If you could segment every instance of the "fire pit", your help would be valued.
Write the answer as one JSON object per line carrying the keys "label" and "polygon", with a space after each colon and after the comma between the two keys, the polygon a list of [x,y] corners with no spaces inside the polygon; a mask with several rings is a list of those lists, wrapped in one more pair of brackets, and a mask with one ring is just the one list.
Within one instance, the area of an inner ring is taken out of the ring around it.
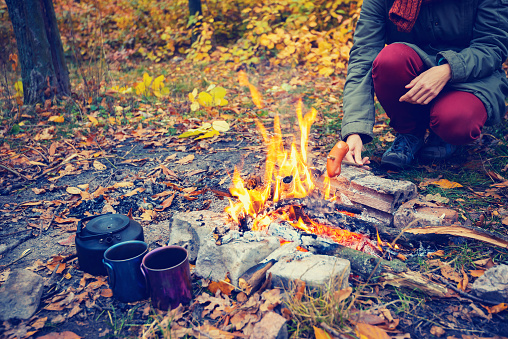
{"label": "fire pit", "polygon": [[[412,183],[395,184],[390,180],[377,178],[364,169],[345,170],[339,178],[330,178],[310,162],[307,150],[310,128],[317,115],[315,108],[303,116],[301,100],[296,109],[300,130],[299,146],[294,142],[286,149],[283,139],[278,114],[274,119],[274,131],[270,134],[259,121],[257,125],[267,149],[264,177],[241,178],[239,169],[235,167],[229,194],[236,199],[230,199],[224,215],[201,212],[195,215],[175,215],[171,229],[170,243],[186,247],[191,253],[191,262],[196,261],[196,274],[216,280],[223,280],[226,276],[236,285],[249,292],[254,290],[267,274],[272,273],[276,276],[274,282],[282,284],[297,278],[305,278],[308,285],[315,286],[323,285],[329,279],[342,279],[342,284],[346,284],[350,271],[350,261],[338,258],[337,251],[344,253],[343,247],[363,254],[354,265],[368,267],[370,258],[405,259],[397,248],[381,240],[378,231],[383,219],[390,219],[397,206],[413,197],[417,189]],[[378,186],[383,180],[387,183],[386,190]],[[370,175],[373,184],[367,184]],[[319,267],[324,268],[317,273]],[[357,184],[363,180],[364,184]]]}

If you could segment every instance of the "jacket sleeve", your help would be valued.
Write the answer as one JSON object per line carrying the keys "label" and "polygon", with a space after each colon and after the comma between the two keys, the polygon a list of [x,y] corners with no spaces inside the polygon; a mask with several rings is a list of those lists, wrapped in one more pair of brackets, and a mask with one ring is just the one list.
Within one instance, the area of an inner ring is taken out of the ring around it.
{"label": "jacket sleeve", "polygon": [[359,20],[356,27],[353,46],[350,52],[347,77],[343,94],[343,105],[344,116],[342,122],[342,126],[341,135],[344,140],[351,134],[361,134],[364,143],[372,141],[373,135],[373,127],[375,120],[374,93],[373,83],[371,74],[372,64],[374,60],[385,45],[385,1],[375,0],[364,0]]}
{"label": "jacket sleeve", "polygon": [[478,3],[476,19],[473,28],[473,37],[470,46],[458,52],[450,50],[439,52],[436,57],[438,60],[444,57],[449,64],[452,74],[451,82],[457,83],[474,81],[490,75],[501,68],[502,64],[508,58],[508,0],[479,0]]}

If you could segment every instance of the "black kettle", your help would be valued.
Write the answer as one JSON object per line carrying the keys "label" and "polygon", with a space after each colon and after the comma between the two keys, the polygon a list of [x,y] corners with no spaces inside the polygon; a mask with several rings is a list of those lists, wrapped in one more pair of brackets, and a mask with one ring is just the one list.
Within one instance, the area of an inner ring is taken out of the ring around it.
{"label": "black kettle", "polygon": [[[118,214],[102,214],[104,215],[92,216],[81,219],[78,223],[75,240],[78,262],[81,270],[94,275],[106,275],[107,273],[102,261],[105,251],[111,246],[118,243],[131,240],[137,240],[144,241],[143,230],[141,225],[137,222],[124,215]],[[82,224],[87,221],[89,221],[84,228]]]}

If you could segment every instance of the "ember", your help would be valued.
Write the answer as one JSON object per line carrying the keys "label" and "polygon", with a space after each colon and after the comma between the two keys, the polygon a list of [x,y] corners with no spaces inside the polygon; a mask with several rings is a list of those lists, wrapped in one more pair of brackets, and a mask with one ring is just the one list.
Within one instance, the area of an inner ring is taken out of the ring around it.
{"label": "ember", "polygon": [[[319,195],[323,199],[331,202],[336,201],[338,197],[330,195],[330,178],[325,177],[325,187],[322,193],[316,192],[316,188],[308,161],[307,145],[311,126],[317,116],[317,112],[314,108],[303,116],[301,99],[297,105],[296,110],[300,131],[300,142],[298,148],[294,141],[288,150],[284,146],[280,124],[280,119],[277,114],[274,119],[274,132],[271,137],[264,126],[257,120],[257,125],[267,148],[267,156],[263,184],[251,189],[248,188],[248,183],[241,178],[239,170],[235,167],[230,194],[239,200],[235,203],[230,198],[230,205],[225,209],[231,219],[238,224],[244,225],[249,224],[251,230],[267,232],[269,227],[274,223],[287,223],[301,232],[313,234],[330,239],[342,245],[373,254],[378,255],[384,251],[379,242],[371,241],[367,236],[349,231],[332,224],[326,224],[318,221],[306,214],[302,206],[292,205],[274,209],[270,208],[285,200],[304,198],[312,194],[314,196]],[[282,241],[294,241],[294,235],[282,237]],[[344,211],[339,212],[354,218],[356,213]]]}

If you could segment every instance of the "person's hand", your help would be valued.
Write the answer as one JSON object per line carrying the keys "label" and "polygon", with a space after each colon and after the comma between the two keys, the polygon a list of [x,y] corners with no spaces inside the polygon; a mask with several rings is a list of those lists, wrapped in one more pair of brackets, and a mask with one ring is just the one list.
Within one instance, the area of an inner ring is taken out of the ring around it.
{"label": "person's hand", "polygon": [[349,147],[349,150],[345,157],[346,161],[362,166],[369,164],[371,163],[368,157],[362,158],[361,154],[363,147],[363,143],[360,135],[356,134],[352,134],[348,136],[346,141]]}
{"label": "person's hand", "polygon": [[398,100],[401,102],[406,102],[414,104],[426,105],[438,95],[451,78],[451,68],[447,63],[442,65],[433,67],[422,73],[411,81],[405,88],[411,89]]}

